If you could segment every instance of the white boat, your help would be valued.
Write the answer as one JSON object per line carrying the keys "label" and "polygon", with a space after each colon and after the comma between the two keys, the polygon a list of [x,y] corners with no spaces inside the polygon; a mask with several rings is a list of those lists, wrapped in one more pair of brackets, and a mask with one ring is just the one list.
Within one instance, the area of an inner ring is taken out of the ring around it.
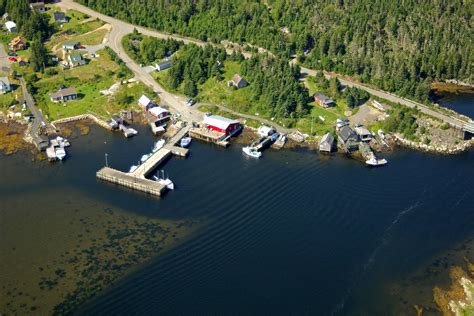
{"label": "white boat", "polygon": [[131,173],[135,171],[138,167],[137,165],[132,165],[129,170],[129,173]]}
{"label": "white boat", "polygon": [[185,137],[180,140],[180,146],[184,148],[187,148],[190,144],[192,140],[191,137]]}
{"label": "white boat", "polygon": [[160,139],[160,140],[156,142],[153,148],[152,152],[154,153],[161,149],[165,144],[167,142],[163,139]]}
{"label": "white boat", "polygon": [[168,189],[170,190],[174,190],[174,183],[167,177],[165,178],[163,169],[162,171],[161,169],[162,177],[162,178],[159,177],[160,173],[159,171],[158,174],[158,178],[157,176],[153,176],[153,179],[163,185]]}
{"label": "white boat", "polygon": [[378,133],[379,137],[383,140],[385,140],[385,134],[384,133],[380,128],[377,133]]}
{"label": "white boat", "polygon": [[254,158],[260,158],[262,155],[262,153],[258,151],[255,147],[247,146],[242,148],[242,151],[247,155]]}
{"label": "white boat", "polygon": [[149,154],[145,154],[144,156],[143,154],[140,160],[141,163],[144,163],[151,155]]}
{"label": "white boat", "polygon": [[60,147],[58,148],[56,148],[55,151],[56,156],[59,160],[63,160],[65,157],[66,156],[66,152],[65,152],[64,148]]}
{"label": "white boat", "polygon": [[373,156],[368,160],[367,159],[366,164],[370,166],[382,166],[388,163],[386,159],[378,159],[374,156]]}

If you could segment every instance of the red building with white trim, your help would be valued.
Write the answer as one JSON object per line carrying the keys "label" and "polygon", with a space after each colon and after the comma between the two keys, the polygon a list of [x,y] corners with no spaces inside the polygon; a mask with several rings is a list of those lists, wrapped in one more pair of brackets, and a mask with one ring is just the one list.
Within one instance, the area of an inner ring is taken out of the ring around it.
{"label": "red building with white trim", "polygon": [[205,116],[203,121],[209,129],[228,135],[231,134],[239,129],[240,129],[240,122],[236,120],[229,119],[224,117],[215,115],[210,115],[212,116]]}

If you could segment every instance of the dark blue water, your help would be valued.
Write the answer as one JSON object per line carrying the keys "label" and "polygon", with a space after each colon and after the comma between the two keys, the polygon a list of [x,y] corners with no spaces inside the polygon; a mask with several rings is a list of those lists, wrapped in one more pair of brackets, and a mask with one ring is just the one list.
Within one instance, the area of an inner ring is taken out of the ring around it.
{"label": "dark blue water", "polygon": [[445,107],[449,108],[461,114],[464,114],[474,120],[474,94],[454,94],[446,93],[439,97],[441,98],[437,102],[441,105]]}
{"label": "dark blue water", "polygon": [[[165,166],[178,188],[159,201],[106,185],[100,189],[99,199],[114,195],[117,202],[128,207],[131,212],[146,212],[148,216],[193,217],[207,219],[209,223],[188,242],[172,250],[83,307],[81,314],[301,314],[388,314],[400,307],[378,291],[384,283],[401,278],[427,260],[473,234],[474,212],[473,201],[474,152],[450,157],[423,154],[402,149],[388,157],[390,164],[386,168],[369,169],[357,162],[338,156],[323,158],[313,152],[297,151],[267,151],[261,161],[249,160],[242,156],[240,146],[223,149],[195,142],[192,147],[192,155],[186,160],[172,159]],[[124,169],[129,165],[121,158],[116,164]],[[117,154],[111,149],[112,162]]]}
{"label": "dark blue water", "polygon": [[[28,156],[1,157],[2,171],[2,194],[22,197],[24,192],[42,189],[42,198],[52,201],[75,198],[56,194],[66,187],[89,197],[98,205],[115,205],[130,212],[150,217],[175,219],[196,218],[206,224],[185,242],[160,256],[81,307],[78,313],[86,315],[213,314],[399,315],[413,312],[412,304],[404,305],[385,290],[386,284],[404,281],[408,275],[434,258],[474,235],[474,151],[454,156],[431,155],[400,149],[387,156],[390,164],[383,168],[369,169],[359,162],[337,155],[329,157],[305,150],[266,151],[260,160],[248,159],[242,155],[240,144],[225,149],[194,141],[188,159],[171,158],[164,167],[176,185],[176,190],[159,199],[95,180],[95,173],[104,163],[105,151],[112,167],[125,170],[151,148],[154,140],[150,133],[142,129],[138,137],[128,140],[94,126],[89,136],[74,138],[69,157],[63,164],[28,163]],[[413,301],[425,299],[432,293],[421,293]],[[35,201],[25,201],[25,207],[34,207]]]}

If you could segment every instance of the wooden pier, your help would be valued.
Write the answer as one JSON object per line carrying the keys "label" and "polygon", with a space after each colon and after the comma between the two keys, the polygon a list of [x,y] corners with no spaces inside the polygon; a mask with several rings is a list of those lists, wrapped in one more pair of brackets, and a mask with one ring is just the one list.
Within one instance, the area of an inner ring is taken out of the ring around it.
{"label": "wooden pier", "polygon": [[165,146],[154,153],[143,163],[138,168],[132,172],[124,172],[107,167],[100,169],[96,174],[96,178],[103,180],[139,191],[158,196],[160,196],[166,191],[166,187],[158,182],[146,178],[154,169],[165,161],[171,154],[185,158],[188,154],[190,150],[176,146],[179,141],[188,134],[190,127],[184,127],[171,138]]}

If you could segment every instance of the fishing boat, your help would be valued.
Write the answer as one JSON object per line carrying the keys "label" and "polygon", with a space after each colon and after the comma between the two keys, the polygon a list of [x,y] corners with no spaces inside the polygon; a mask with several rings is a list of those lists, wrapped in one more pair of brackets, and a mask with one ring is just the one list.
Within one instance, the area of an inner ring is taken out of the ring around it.
{"label": "fishing boat", "polygon": [[65,152],[64,148],[60,147],[55,149],[55,152],[57,159],[62,160],[64,159],[66,155],[66,150]]}
{"label": "fishing boat", "polygon": [[185,137],[180,140],[180,146],[184,148],[187,148],[190,144],[192,140],[191,137]]}
{"label": "fishing boat", "polygon": [[135,171],[138,167],[137,165],[132,165],[129,170],[129,173],[131,173]]}
{"label": "fishing boat", "polygon": [[166,141],[163,139],[161,139],[157,141],[154,146],[152,150],[153,153],[157,152],[159,150],[165,145]]}
{"label": "fishing boat", "polygon": [[262,155],[262,153],[258,151],[255,147],[247,146],[242,148],[242,151],[247,155],[254,158],[260,158]]}
{"label": "fishing boat", "polygon": [[388,163],[386,159],[378,159],[373,155],[370,159],[366,160],[366,164],[370,166],[374,166],[374,167],[378,166],[382,166]]}

